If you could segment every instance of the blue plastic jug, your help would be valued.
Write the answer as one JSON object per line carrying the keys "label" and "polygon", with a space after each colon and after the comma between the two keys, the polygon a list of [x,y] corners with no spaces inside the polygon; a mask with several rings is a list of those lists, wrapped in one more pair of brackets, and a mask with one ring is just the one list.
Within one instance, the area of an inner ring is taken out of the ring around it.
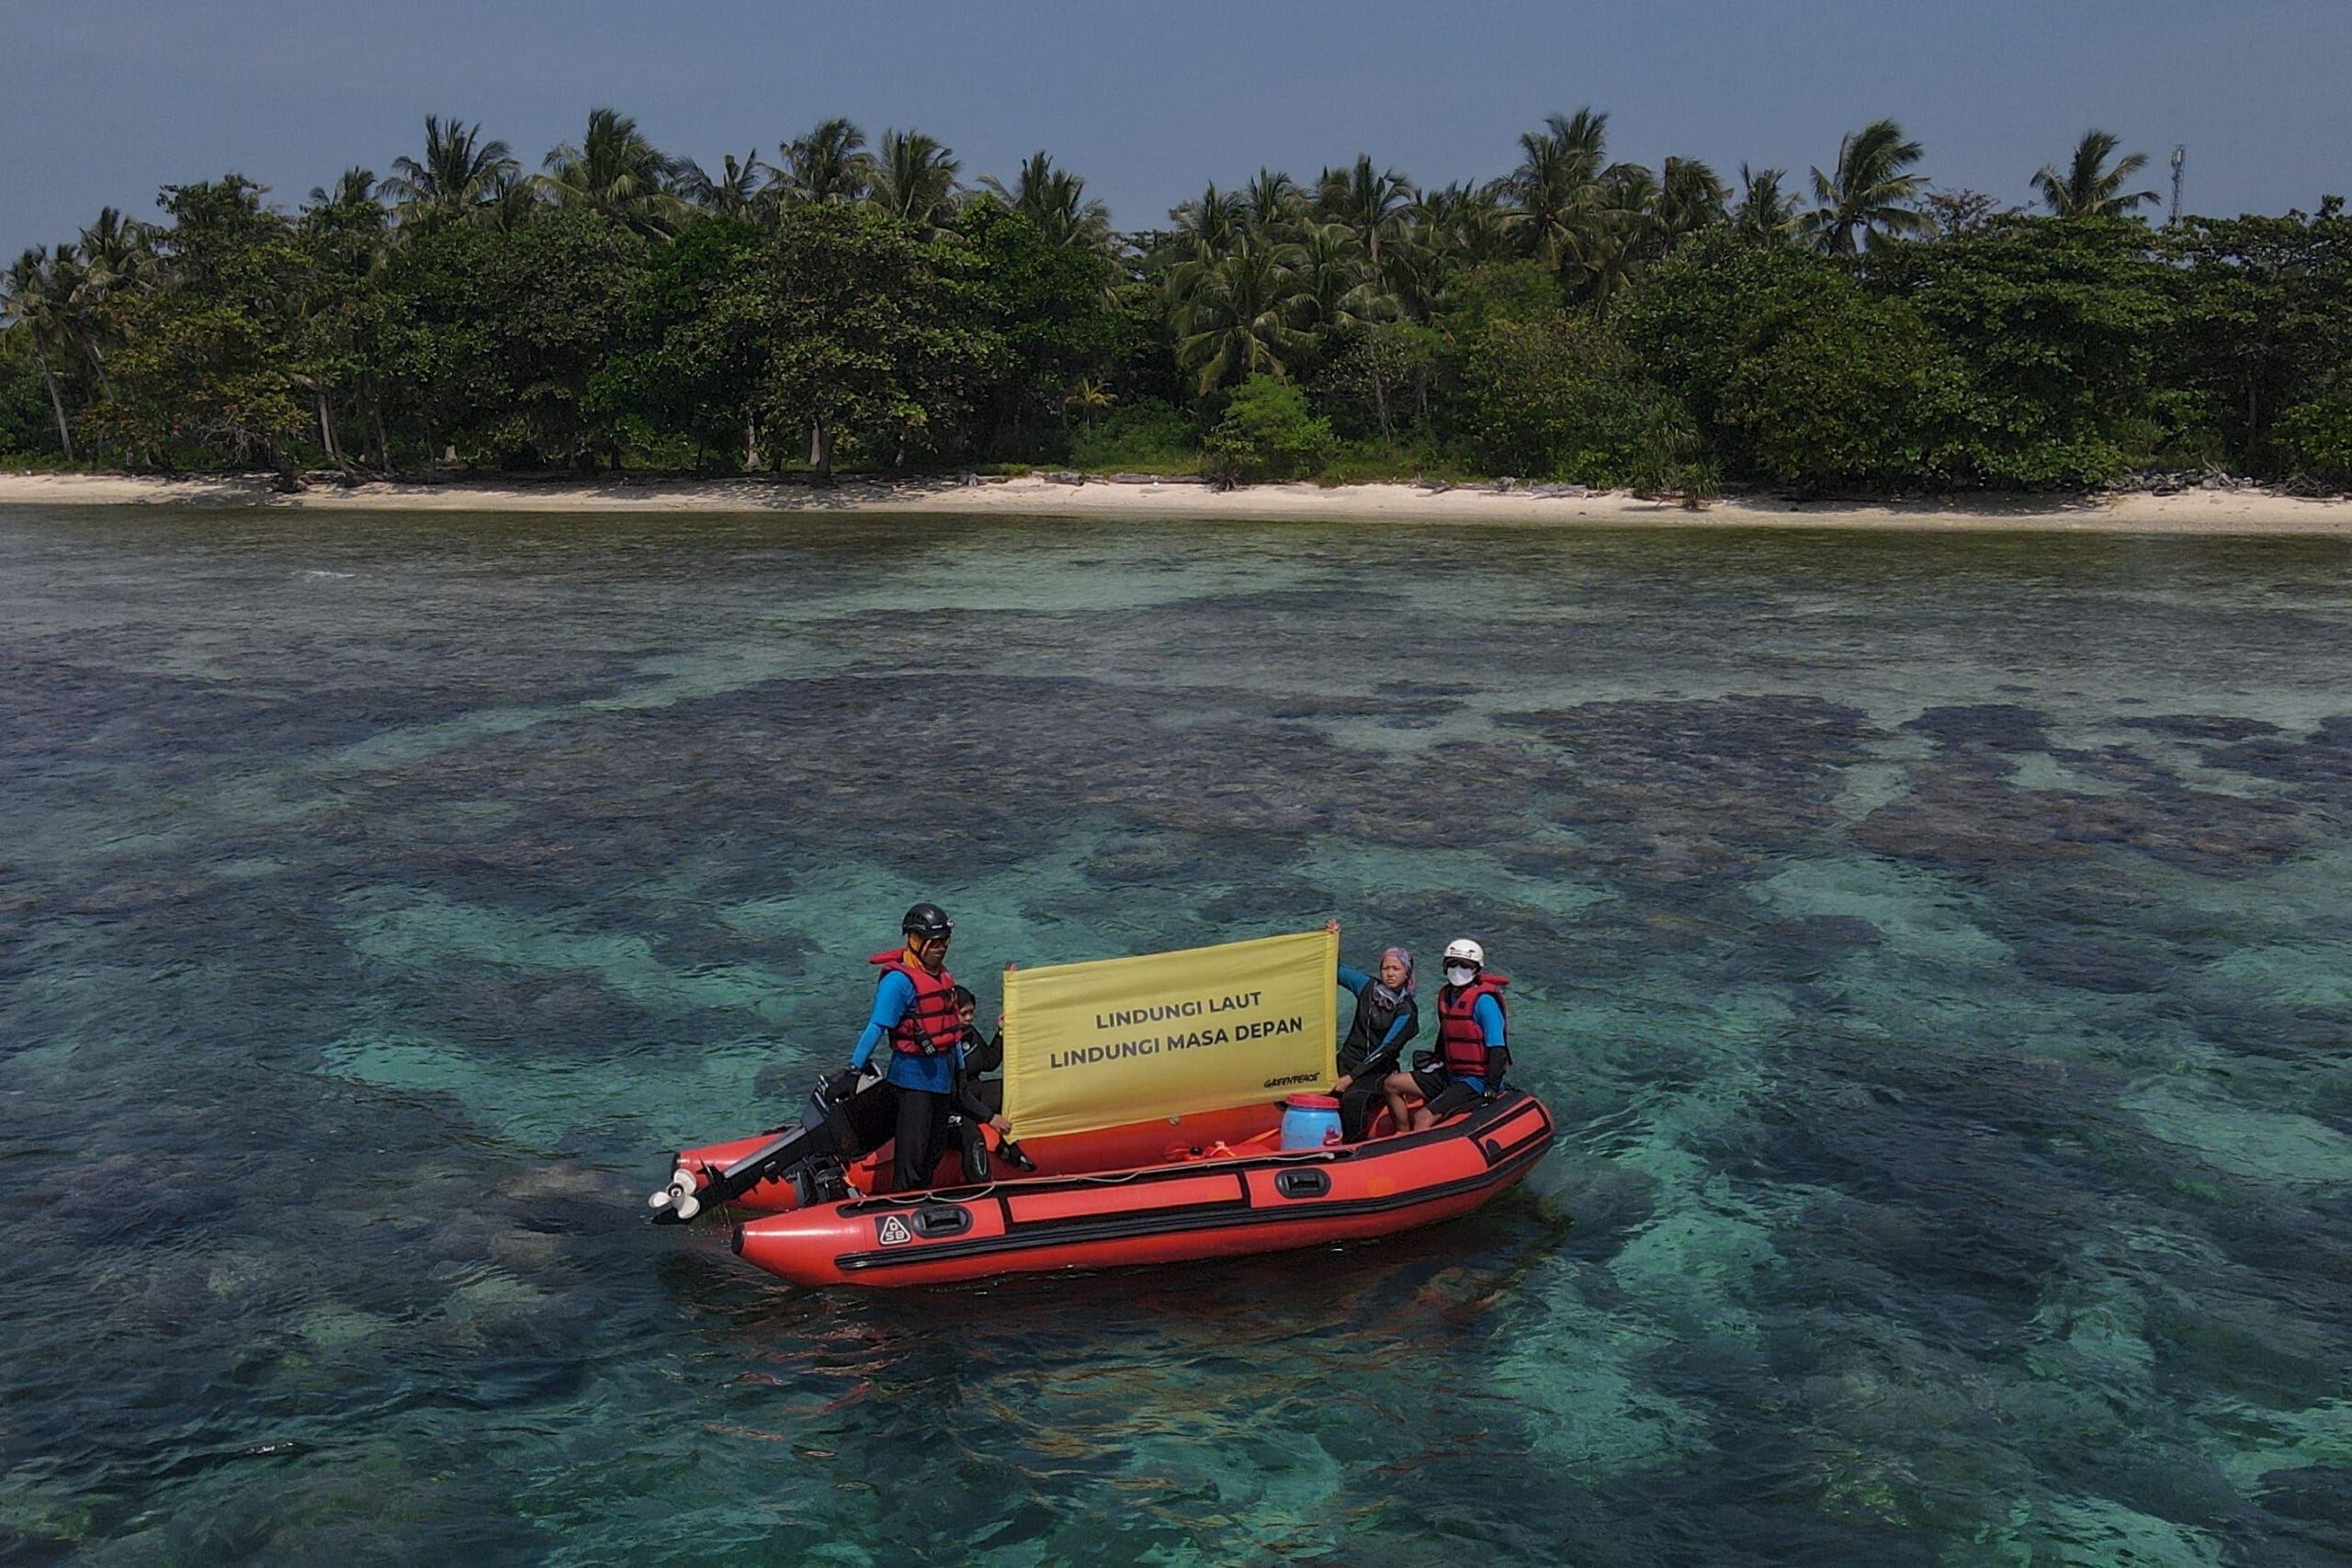
{"label": "blue plastic jug", "polygon": [[1340,1125],[1337,1098],[1321,1094],[1294,1094],[1285,1099],[1281,1128],[1281,1148],[1285,1151],[1318,1149],[1340,1140]]}

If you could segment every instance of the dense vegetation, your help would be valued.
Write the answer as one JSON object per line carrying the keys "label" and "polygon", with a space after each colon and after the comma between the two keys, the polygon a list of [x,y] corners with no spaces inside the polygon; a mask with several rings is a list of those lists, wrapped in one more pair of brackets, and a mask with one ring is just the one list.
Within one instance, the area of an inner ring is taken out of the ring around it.
{"label": "dense vegetation", "polygon": [[1742,171],[1738,192],[1695,159],[1651,169],[1606,158],[1606,116],[1584,110],[1521,137],[1517,166],[1494,181],[1426,188],[1363,156],[1304,184],[1274,170],[1182,203],[1165,230],[1118,234],[1079,179],[1039,152],[1013,178],[967,186],[949,149],[914,130],[866,141],[844,120],[712,172],[662,153],[628,118],[602,108],[534,175],[479,128],[428,118],[421,157],[396,159],[387,179],[356,168],[288,214],[243,176],[164,188],[156,225],[107,210],[73,243],[26,252],[0,288],[0,454],[153,470],[230,465],[388,473],[438,468],[649,467],[724,473],[1053,463],[1256,478],[1486,473],[1702,492],[1725,479],[1810,486],[2075,486],[2154,464],[2352,483],[2352,221],[2334,197],[2311,214],[2145,223],[2141,159],[2098,131],[2034,180],[2045,211],[2001,210],[1977,193],[1939,191],[1918,171],[1922,150],[1889,120],[1853,132],[1797,199],[1779,170]]}

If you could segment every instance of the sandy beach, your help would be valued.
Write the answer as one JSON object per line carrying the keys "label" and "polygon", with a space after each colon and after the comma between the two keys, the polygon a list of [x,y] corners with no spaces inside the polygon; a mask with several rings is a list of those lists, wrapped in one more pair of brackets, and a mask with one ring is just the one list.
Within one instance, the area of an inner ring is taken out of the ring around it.
{"label": "sandy beach", "polygon": [[475,479],[428,482],[312,483],[298,493],[278,493],[266,476],[154,477],[0,474],[0,505],[141,505],[528,513],[685,512],[882,513],[1252,520],[1441,522],[1686,527],[1765,526],[2249,535],[2352,535],[2352,498],[2310,500],[2250,489],[2192,490],[2172,495],[1974,497],[1874,502],[1824,500],[1800,503],[1769,494],[1724,497],[1701,510],[1613,491],[1581,495],[1473,487],[1437,490],[1410,485],[1258,485],[1219,493],[1197,483],[1090,479],[1080,484],[1032,475],[1001,479],[846,479],[830,490],[772,481],[608,478],[555,480]]}

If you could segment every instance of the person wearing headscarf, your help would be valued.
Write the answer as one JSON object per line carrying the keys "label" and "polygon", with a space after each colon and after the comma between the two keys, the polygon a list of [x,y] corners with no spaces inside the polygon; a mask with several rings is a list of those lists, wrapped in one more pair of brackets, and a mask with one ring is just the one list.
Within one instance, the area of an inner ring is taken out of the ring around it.
{"label": "person wearing headscarf", "polygon": [[1342,1139],[1350,1143],[1363,1139],[1387,1077],[1399,1069],[1402,1048],[1418,1034],[1419,1016],[1414,992],[1412,955],[1405,947],[1389,947],[1383,952],[1375,974],[1367,974],[1342,964],[1337,970],[1338,984],[1352,995],[1356,1010],[1338,1055],[1339,1076],[1332,1091],[1339,1096]]}

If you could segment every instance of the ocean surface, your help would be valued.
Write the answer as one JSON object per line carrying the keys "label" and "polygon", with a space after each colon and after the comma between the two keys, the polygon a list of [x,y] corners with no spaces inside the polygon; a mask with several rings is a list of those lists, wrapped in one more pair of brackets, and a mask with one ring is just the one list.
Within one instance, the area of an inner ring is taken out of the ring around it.
{"label": "ocean surface", "polygon": [[[0,1562],[993,1564],[2324,1563],[2352,1553],[2352,550],[2329,541],[814,518],[509,517],[0,509]],[[1563,1140],[1525,1187],[1451,1226],[1334,1252],[904,1293],[801,1293],[740,1265],[718,1228],[652,1229],[641,1202],[676,1145],[773,1124],[849,1049],[899,910],[927,897],[956,916],[955,960],[992,1010],[998,969],[1344,923],[1349,960],[1475,934],[1511,980],[1518,1077],[1554,1105]]]}

